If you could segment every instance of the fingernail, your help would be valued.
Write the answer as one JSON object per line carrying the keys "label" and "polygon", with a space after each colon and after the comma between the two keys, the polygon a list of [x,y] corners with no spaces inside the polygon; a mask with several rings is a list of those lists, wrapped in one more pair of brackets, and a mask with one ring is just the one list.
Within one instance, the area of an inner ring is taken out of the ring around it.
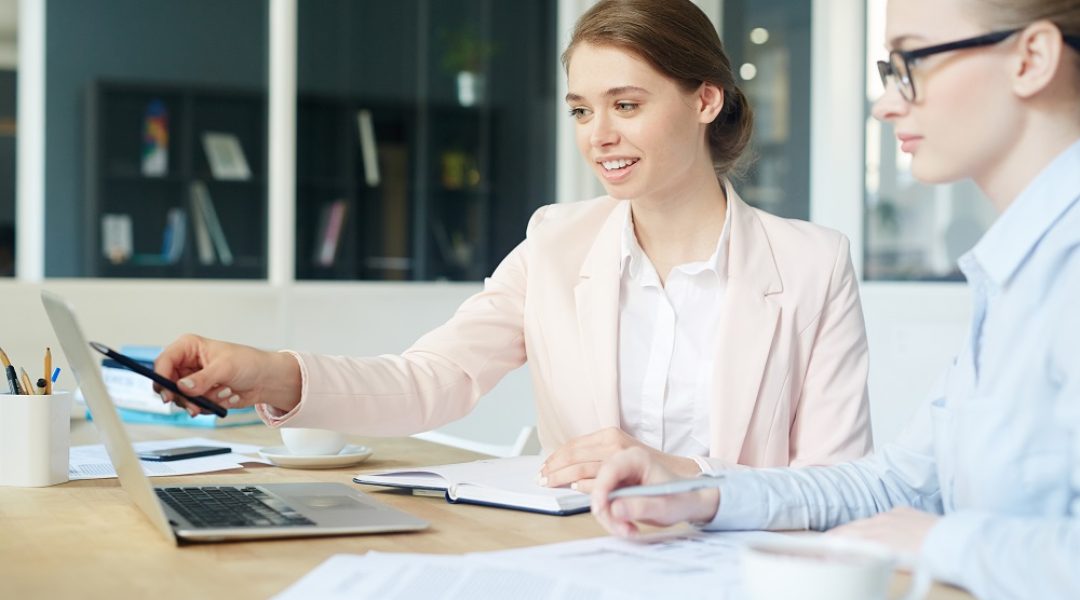
{"label": "fingernail", "polygon": [[229,400],[229,404],[235,405],[239,403],[241,398],[237,395],[233,395]]}
{"label": "fingernail", "polygon": [[158,394],[161,399],[162,403],[163,403],[167,404],[169,401],[164,392],[159,392],[159,394]]}
{"label": "fingernail", "polygon": [[547,478],[543,476],[539,476],[537,480],[538,485],[543,486],[547,486],[548,479]]}
{"label": "fingernail", "polygon": [[232,395],[232,392],[230,388],[226,387],[219,391],[217,395],[217,399],[224,399]]}
{"label": "fingernail", "polygon": [[195,387],[195,383],[192,379],[188,378],[184,378],[179,381],[179,384],[189,389],[193,389]]}

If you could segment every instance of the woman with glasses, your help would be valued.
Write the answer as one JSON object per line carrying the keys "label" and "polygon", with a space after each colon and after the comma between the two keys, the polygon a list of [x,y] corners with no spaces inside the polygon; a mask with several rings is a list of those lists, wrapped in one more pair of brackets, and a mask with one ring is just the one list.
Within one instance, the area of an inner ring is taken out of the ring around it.
{"label": "woman with glasses", "polygon": [[208,394],[228,408],[255,405],[269,424],[296,427],[328,427],[365,435],[403,435],[433,429],[465,415],[505,374],[527,362],[532,372],[540,443],[551,454],[536,476],[541,485],[589,488],[602,460],[627,447],[641,447],[673,471],[688,477],[717,467],[830,464],[863,456],[871,450],[866,384],[866,337],[848,243],[841,234],[806,222],[778,218],[743,203],[729,180],[751,137],[753,116],[713,24],[690,0],[602,0],[581,17],[563,59],[567,75],[566,118],[573,120],[579,152],[609,194],[592,200],[544,206],[533,216],[524,240],[447,323],[426,335],[401,355],[361,358],[267,352],[188,335],[165,349],[155,366],[195,394]]}
{"label": "woman with glasses", "polygon": [[639,522],[665,525],[689,519],[711,529],[816,529],[873,539],[905,552],[920,554],[937,578],[963,586],[982,598],[1080,598],[1080,3],[1075,0],[890,0],[887,12],[888,61],[878,67],[887,89],[874,106],[874,117],[892,123],[917,179],[937,183],[972,178],[1000,213],[992,227],[959,262],[973,293],[971,332],[944,377],[898,441],[863,459],[834,466],[725,472],[705,490],[655,497],[607,498],[615,488],[671,481],[675,476],[645,454],[629,450],[606,462],[594,484],[593,511],[602,524],[619,535],[633,535]]}

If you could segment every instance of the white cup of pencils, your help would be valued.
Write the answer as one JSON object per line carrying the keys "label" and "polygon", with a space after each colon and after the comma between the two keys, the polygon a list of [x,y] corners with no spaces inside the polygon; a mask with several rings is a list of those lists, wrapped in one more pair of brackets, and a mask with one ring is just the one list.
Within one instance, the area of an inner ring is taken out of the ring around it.
{"label": "white cup of pencils", "polygon": [[16,367],[4,351],[0,348],[0,366],[3,370],[3,386],[9,395],[0,396],[0,486],[41,487],[66,482],[68,478],[70,439],[70,417],[72,394],[68,391],[53,391],[52,386],[56,374],[51,363],[51,350],[46,350],[41,376],[32,377],[25,366]]}

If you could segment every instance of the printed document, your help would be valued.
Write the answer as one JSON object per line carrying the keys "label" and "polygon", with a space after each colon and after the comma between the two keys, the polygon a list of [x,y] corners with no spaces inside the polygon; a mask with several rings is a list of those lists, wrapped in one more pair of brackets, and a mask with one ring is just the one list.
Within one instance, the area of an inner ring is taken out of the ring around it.
{"label": "printed document", "polygon": [[[173,476],[212,472],[242,468],[242,463],[255,463],[272,464],[262,457],[245,456],[249,453],[257,454],[259,448],[253,445],[239,444],[204,438],[185,438],[176,440],[138,442],[133,445],[137,452],[198,445],[231,447],[232,453],[226,454],[164,462],[140,461],[147,476]],[[103,444],[71,447],[69,457],[69,480],[113,478],[118,476]]]}

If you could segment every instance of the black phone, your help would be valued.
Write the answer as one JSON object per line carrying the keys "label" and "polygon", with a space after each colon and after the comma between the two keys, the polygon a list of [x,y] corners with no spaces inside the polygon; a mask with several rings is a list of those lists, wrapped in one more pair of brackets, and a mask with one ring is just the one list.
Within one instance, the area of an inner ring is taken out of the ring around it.
{"label": "black phone", "polygon": [[170,391],[204,410],[223,418],[227,415],[227,409],[202,396],[192,396],[180,390],[175,383],[127,356],[119,353],[104,345],[97,342],[89,342],[90,346],[97,351],[114,360],[124,367],[148,378]]}
{"label": "black phone", "polygon": [[220,454],[226,454],[232,452],[231,448],[227,447],[197,445],[140,452],[137,454],[141,460],[152,461],[171,461],[215,455]]}

